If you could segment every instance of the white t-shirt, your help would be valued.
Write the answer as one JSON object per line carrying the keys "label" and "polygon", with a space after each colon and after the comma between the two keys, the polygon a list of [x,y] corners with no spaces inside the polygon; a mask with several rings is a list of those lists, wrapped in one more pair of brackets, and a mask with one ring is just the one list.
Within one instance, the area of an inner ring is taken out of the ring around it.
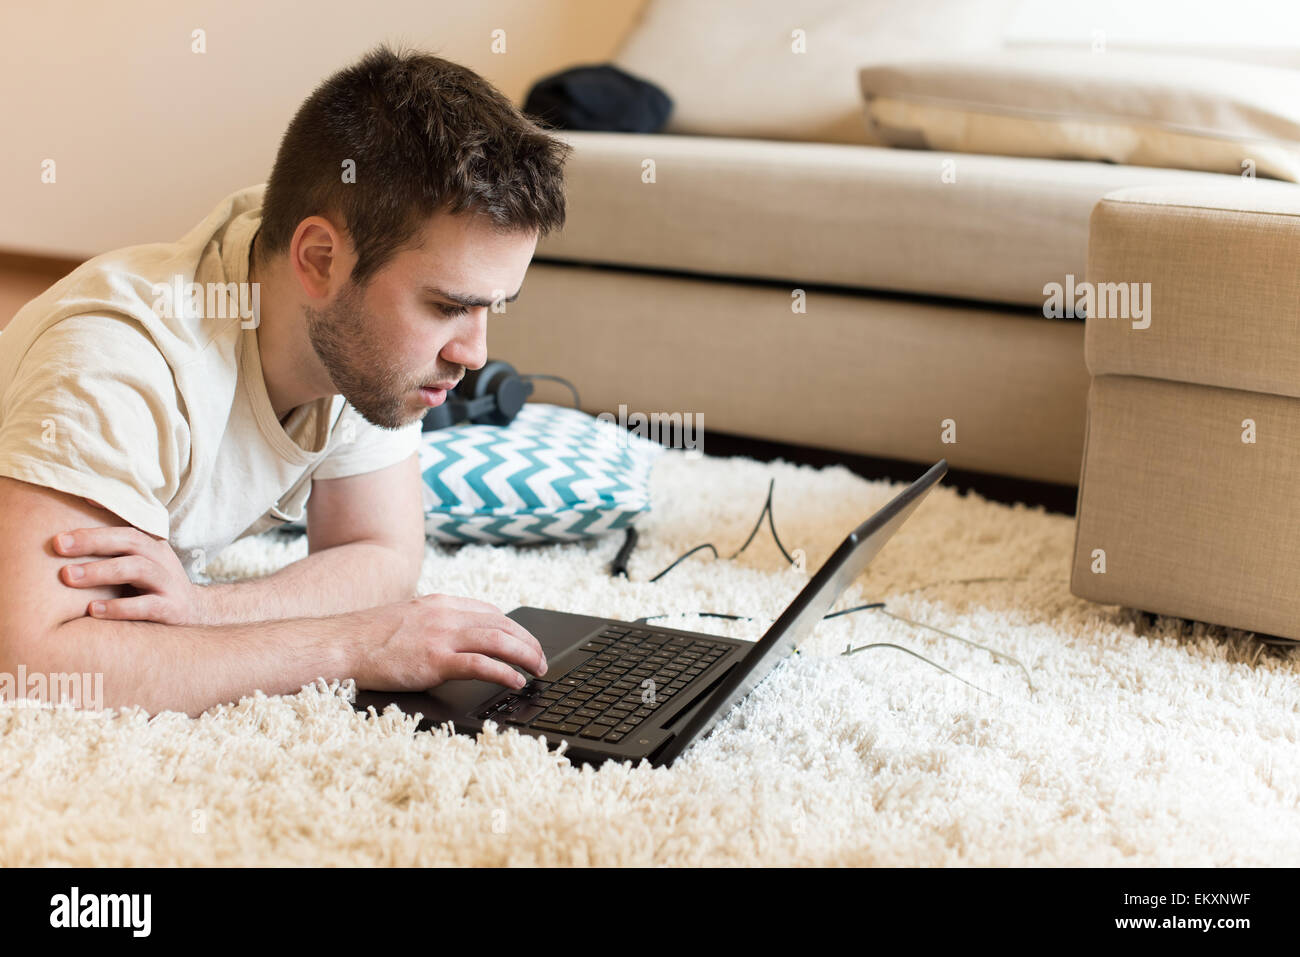
{"label": "white t-shirt", "polygon": [[[251,242],[259,224],[264,184],[232,193],[179,242],[127,247],[92,258],[21,309],[0,335],[0,475],[84,497],[150,534],[167,539],[191,576],[233,541],[303,517],[313,478],[336,478],[378,470],[408,458],[420,448],[421,422],[390,431],[367,422],[341,395],[326,397],[293,409],[281,425],[269,400],[259,358],[256,319],[242,317],[238,296],[207,295],[208,284],[247,283]],[[187,292],[192,281],[202,296],[162,296],[160,286]],[[245,285],[244,306],[252,296]]]}

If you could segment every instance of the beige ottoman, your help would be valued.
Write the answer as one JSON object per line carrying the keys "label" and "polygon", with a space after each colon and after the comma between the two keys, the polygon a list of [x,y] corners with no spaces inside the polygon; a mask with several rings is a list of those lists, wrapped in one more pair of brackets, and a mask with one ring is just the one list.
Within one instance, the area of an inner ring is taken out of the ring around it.
{"label": "beige ottoman", "polygon": [[1075,291],[1076,301],[1094,300],[1085,325],[1086,361],[1091,376],[1071,587],[1078,597],[1300,640],[1300,185],[1245,179],[1216,190],[1129,189],[1105,196],[1092,213],[1087,282],[1091,285]]}

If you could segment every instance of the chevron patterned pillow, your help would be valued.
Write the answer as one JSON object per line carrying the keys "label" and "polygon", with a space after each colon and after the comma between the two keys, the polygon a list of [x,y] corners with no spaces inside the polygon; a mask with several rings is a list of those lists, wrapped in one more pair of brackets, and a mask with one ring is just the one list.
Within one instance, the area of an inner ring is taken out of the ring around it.
{"label": "chevron patterned pillow", "polygon": [[424,433],[419,462],[424,481],[426,535],[442,543],[526,544],[584,539],[629,526],[650,507],[649,475],[664,446],[577,410],[540,403],[528,403],[508,426],[464,425]]}

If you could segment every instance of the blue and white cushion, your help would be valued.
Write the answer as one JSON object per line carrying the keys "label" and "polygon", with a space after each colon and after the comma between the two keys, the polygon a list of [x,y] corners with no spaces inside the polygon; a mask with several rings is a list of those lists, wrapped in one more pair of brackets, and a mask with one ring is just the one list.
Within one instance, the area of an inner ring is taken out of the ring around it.
{"label": "blue and white cushion", "polygon": [[649,474],[664,446],[629,432],[613,422],[597,419],[576,409],[529,402],[508,426],[462,425],[424,433],[419,462],[424,481],[425,528],[428,537],[443,543],[521,544],[578,540],[625,528],[650,508]]}

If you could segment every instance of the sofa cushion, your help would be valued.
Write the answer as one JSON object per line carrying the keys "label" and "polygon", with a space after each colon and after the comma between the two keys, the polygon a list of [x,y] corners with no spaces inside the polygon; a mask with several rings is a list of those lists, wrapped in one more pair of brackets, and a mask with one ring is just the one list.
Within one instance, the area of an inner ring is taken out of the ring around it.
{"label": "sofa cushion", "polygon": [[[660,415],[660,437],[667,431],[664,416],[681,419],[672,444],[708,455],[721,452],[709,444],[717,435],[730,434],[929,464],[944,456],[953,467],[1060,483],[1078,483],[1088,376],[1083,360],[1083,323],[1042,320],[1026,309],[821,290],[809,293],[807,315],[792,315],[789,291],[777,285],[711,280],[672,274],[536,263],[530,267],[524,293],[491,328],[492,353],[523,368],[548,369],[580,383],[584,407],[611,412],[632,425],[636,414]],[[562,402],[563,386],[538,383]]]}
{"label": "sofa cushion", "polygon": [[[1300,460],[1300,401],[1280,395],[1206,387],[1139,376],[1105,375],[1094,378],[1088,397],[1088,427],[1078,506],[1071,592],[1082,598],[1300,640],[1300,541],[1293,532],[1300,523],[1300,498],[1294,493]],[[1257,422],[1256,442],[1243,442],[1243,420]]]}
{"label": "sofa cushion", "polygon": [[574,146],[567,171],[568,209],[565,229],[540,241],[538,258],[665,269],[704,274],[948,296],[1043,307],[1045,284],[1085,275],[1089,213],[1101,196],[1123,187],[1162,184],[1190,187],[1236,181],[1224,175],[1085,162],[1008,158],[818,143],[797,143],[731,138],[568,131],[558,134]]}
{"label": "sofa cushion", "polygon": [[859,73],[868,119],[881,141],[889,145],[973,153],[1093,160],[1239,174],[1246,168],[1258,175],[1300,181],[1300,71],[1180,56],[1023,51],[866,65]]}
{"label": "sofa cushion", "polygon": [[[613,60],[620,68],[661,86],[676,104],[665,131],[670,133],[867,144],[856,71],[870,60],[997,48],[1016,0],[711,0],[649,0]],[[801,31],[805,52],[799,52],[796,31]]]}
{"label": "sofa cushion", "polygon": [[1086,361],[1092,375],[1130,375],[1300,398],[1300,324],[1296,318],[1300,289],[1300,186],[1288,183],[1226,179],[1218,188],[1189,190],[1164,187],[1132,188],[1106,196],[1093,213],[1087,281],[1093,286],[1145,288],[1148,314],[1138,324],[1116,316],[1086,322]]}

